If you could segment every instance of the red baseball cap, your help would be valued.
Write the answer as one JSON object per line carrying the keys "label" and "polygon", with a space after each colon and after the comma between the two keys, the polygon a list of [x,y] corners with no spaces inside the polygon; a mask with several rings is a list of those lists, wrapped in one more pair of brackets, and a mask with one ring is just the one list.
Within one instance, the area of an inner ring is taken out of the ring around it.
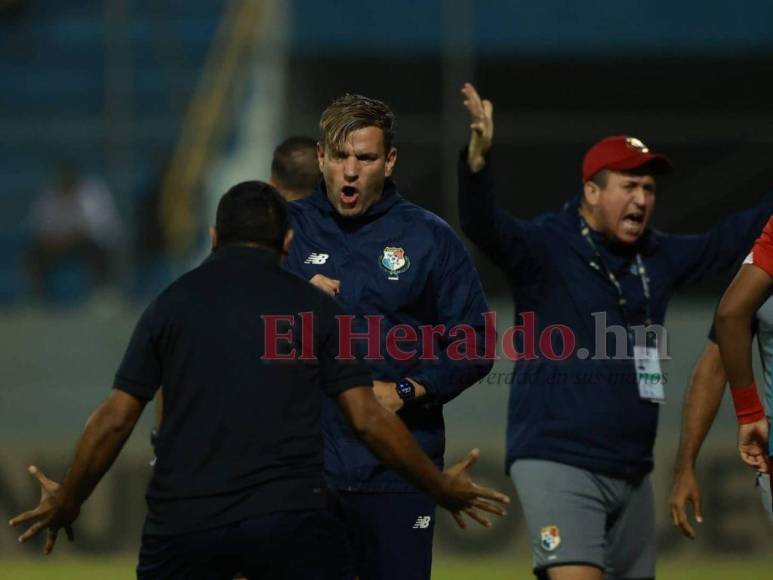
{"label": "red baseball cap", "polygon": [[604,169],[622,171],[635,169],[645,164],[651,164],[652,174],[659,174],[666,173],[672,170],[672,164],[668,158],[660,154],[652,153],[641,140],[628,136],[611,136],[603,139],[592,146],[585,155],[582,167],[583,182],[590,180],[596,173]]}

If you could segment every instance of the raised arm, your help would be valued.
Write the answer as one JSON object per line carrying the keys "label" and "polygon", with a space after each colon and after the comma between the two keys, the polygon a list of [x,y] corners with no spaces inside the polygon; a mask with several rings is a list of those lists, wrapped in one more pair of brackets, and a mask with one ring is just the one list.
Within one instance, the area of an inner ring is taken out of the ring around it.
{"label": "raised arm", "polygon": [[515,278],[527,276],[533,281],[543,260],[540,228],[531,222],[515,218],[506,211],[497,208],[495,203],[494,184],[490,151],[494,132],[493,105],[489,100],[482,100],[473,86],[467,82],[463,88],[464,104],[470,115],[470,139],[467,147],[462,151],[458,163],[458,208],[460,224],[463,231],[493,262]]}
{"label": "raised arm", "polygon": [[493,113],[493,103],[489,100],[481,99],[474,86],[469,83],[465,83],[461,91],[465,98],[463,103],[470,115],[470,138],[468,146],[466,159],[469,170],[473,173],[479,173],[486,164],[486,157],[492,145],[494,132]]}

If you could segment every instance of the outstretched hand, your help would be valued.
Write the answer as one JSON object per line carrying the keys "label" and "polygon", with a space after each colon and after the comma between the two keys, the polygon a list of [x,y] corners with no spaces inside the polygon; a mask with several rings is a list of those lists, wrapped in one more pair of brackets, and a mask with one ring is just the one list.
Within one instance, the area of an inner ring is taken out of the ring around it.
{"label": "outstretched hand", "polygon": [[46,556],[53,551],[57,538],[58,531],[63,528],[71,542],[75,537],[71,526],[79,514],[79,507],[66,498],[60,484],[46,477],[43,472],[33,465],[28,468],[29,474],[37,480],[41,488],[41,498],[37,507],[14,517],[10,520],[9,524],[14,527],[25,522],[32,522],[32,525],[17,539],[21,543],[25,543],[45,528],[49,529],[44,550]]}
{"label": "outstretched hand", "polygon": [[444,496],[438,503],[450,511],[460,528],[466,528],[467,526],[464,515],[483,526],[490,527],[492,523],[489,518],[485,516],[484,512],[500,516],[506,515],[506,510],[502,504],[506,505],[510,503],[509,497],[493,489],[478,485],[471,478],[469,473],[471,468],[481,455],[479,449],[473,449],[468,454],[465,459],[444,471],[447,479],[447,490]]}
{"label": "outstretched hand", "polygon": [[493,119],[493,105],[491,101],[481,99],[474,86],[469,83],[465,83],[461,91],[465,99],[463,103],[470,115],[470,138],[468,150],[468,164],[472,172],[479,172],[485,164],[485,157],[492,145],[494,128]]}

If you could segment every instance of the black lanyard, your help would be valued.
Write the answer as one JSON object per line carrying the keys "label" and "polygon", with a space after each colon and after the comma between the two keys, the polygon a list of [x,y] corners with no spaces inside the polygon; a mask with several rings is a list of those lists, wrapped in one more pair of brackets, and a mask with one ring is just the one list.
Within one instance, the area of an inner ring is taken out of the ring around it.
{"label": "black lanyard", "polygon": [[[618,294],[618,304],[620,308],[622,316],[627,328],[630,328],[625,306],[627,302],[623,293],[622,287],[614,274],[605,261],[603,257],[600,253],[590,234],[590,228],[584,218],[580,216],[580,232],[592,249],[594,253],[595,261],[590,262],[591,267],[604,273],[609,281],[616,290]],[[646,315],[645,324],[648,326],[652,324],[650,307],[651,297],[649,281],[643,261],[639,252],[637,252],[635,258],[638,272],[642,285],[645,302],[645,311]]]}

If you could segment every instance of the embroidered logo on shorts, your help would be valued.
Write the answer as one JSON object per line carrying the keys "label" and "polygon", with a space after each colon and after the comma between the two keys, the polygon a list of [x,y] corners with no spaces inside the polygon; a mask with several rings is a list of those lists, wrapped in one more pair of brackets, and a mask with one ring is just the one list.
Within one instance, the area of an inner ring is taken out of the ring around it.
{"label": "embroidered logo on shorts", "polygon": [[419,516],[416,521],[413,525],[413,529],[425,529],[429,527],[431,520],[431,516]]}
{"label": "embroidered logo on shorts", "polygon": [[540,532],[540,543],[542,548],[546,551],[553,551],[559,547],[561,542],[560,532],[558,526],[551,526],[543,527]]}

